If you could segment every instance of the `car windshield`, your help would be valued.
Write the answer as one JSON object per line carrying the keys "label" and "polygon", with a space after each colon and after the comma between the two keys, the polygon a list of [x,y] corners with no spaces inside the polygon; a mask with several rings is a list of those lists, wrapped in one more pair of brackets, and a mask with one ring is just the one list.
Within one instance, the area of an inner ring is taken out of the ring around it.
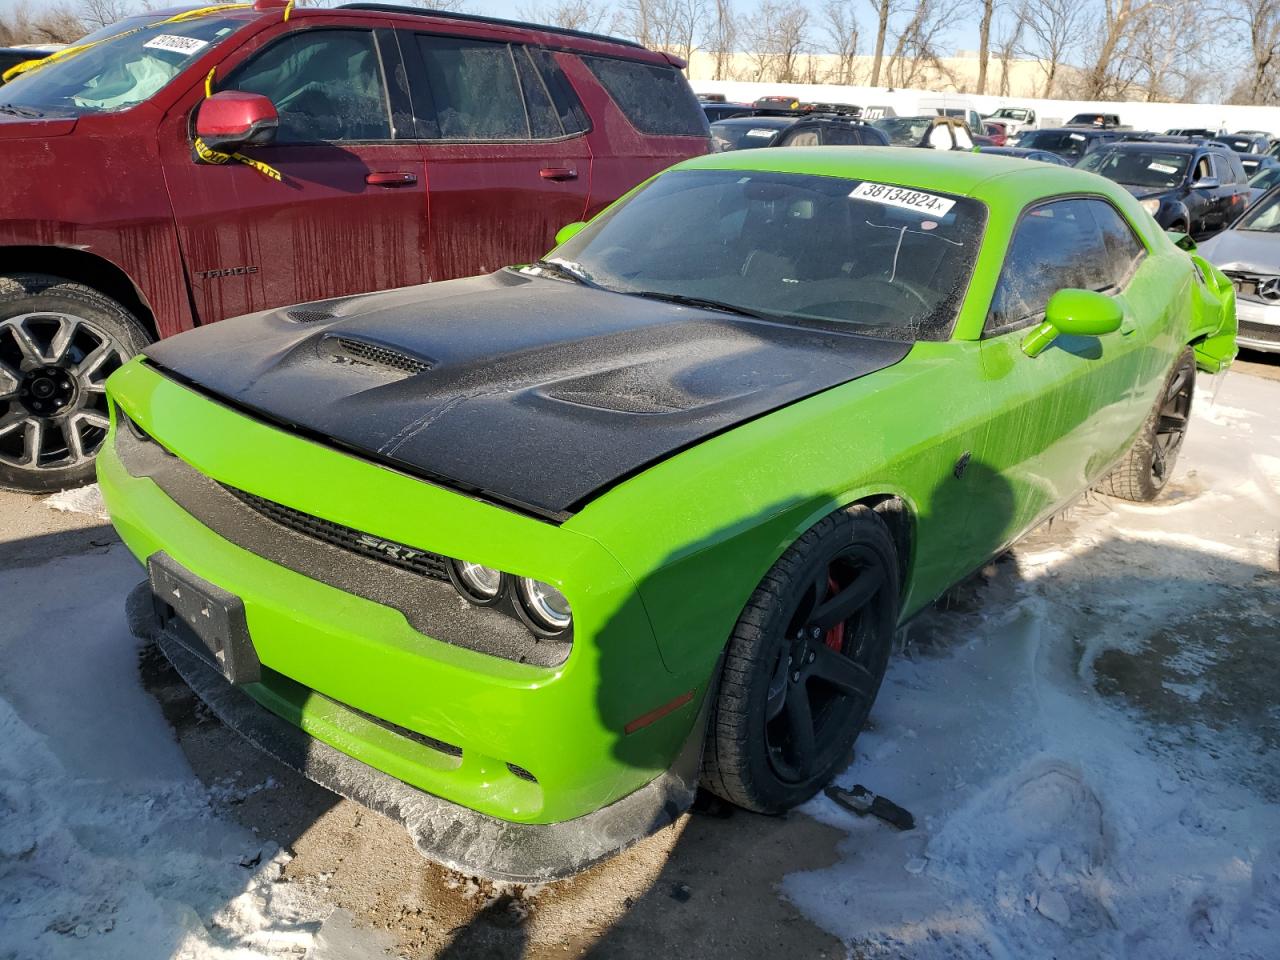
{"label": "car windshield", "polygon": [[1045,150],[1074,158],[1081,156],[1088,150],[1091,138],[1085,134],[1072,131],[1033,131],[1023,134],[1017,144],[1023,148]]}
{"label": "car windshield", "polygon": [[1143,187],[1172,188],[1182,183],[1190,160],[1190,154],[1155,150],[1112,149],[1093,152],[1085,156],[1077,165],[1082,169],[1097,173],[1119,183]]}
{"label": "car windshield", "polygon": [[1255,142],[1252,138],[1244,137],[1229,137],[1218,139],[1224,143],[1234,151],[1240,153],[1252,153]]}
{"label": "car windshield", "polygon": [[1275,186],[1280,183],[1280,166],[1263,169],[1256,174],[1249,180],[1249,186],[1252,188],[1267,190]]}
{"label": "car windshield", "polygon": [[963,297],[983,235],[987,209],[975,200],[935,192],[835,177],[735,170],[681,170],[664,174],[556,249],[550,260],[590,283],[620,293],[713,304],[722,309],[802,324],[848,327],[866,335],[903,340],[947,338]]}
{"label": "car windshield", "polygon": [[1018,121],[1025,121],[1028,117],[1028,111],[1024,109],[1010,108],[1001,108],[994,113],[992,117],[998,119],[1004,119]]}
{"label": "car windshield", "polygon": [[81,43],[97,42],[94,46],[24,73],[0,88],[0,109],[39,115],[66,116],[127,109],[155,95],[193,59],[244,26],[250,20],[214,14],[176,22],[162,23],[165,17],[131,18],[89,35]]}
{"label": "car windshield", "polygon": [[727,151],[769,146],[786,124],[771,125],[767,121],[759,122],[758,118],[751,118],[751,122],[745,123],[723,121],[711,124],[710,129],[715,146],[721,151]]}
{"label": "car windshield", "polygon": [[1237,230],[1257,232],[1273,232],[1280,233],[1280,191],[1275,191],[1264,197],[1242,217],[1241,221],[1233,228]]}
{"label": "car windshield", "polygon": [[906,145],[913,146],[921,142],[928,133],[932,125],[932,119],[927,117],[895,117],[876,120],[872,125],[884,132],[893,145]]}

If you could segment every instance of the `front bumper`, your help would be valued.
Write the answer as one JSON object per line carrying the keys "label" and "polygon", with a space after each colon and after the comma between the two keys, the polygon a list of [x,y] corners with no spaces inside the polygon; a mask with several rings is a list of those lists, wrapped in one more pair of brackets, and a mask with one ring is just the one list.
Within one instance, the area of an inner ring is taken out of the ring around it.
{"label": "front bumper", "polygon": [[699,777],[702,724],[698,724],[671,768],[643,787],[610,805],[573,820],[546,825],[513,823],[480,814],[417,789],[334,748],[264,708],[241,688],[231,684],[204,658],[193,651],[189,640],[161,628],[154,610],[150,585],[144,581],[129,595],[127,607],[131,630],[142,640],[155,641],[184,680],[224,723],[268,754],[317,783],[404,826],[421,854],[450,868],[496,880],[526,883],[548,882],[570,876],[619,851],[671,823],[692,803]]}
{"label": "front bumper", "polygon": [[[554,583],[566,591],[575,613],[572,653],[555,666],[520,663],[444,641],[376,593],[399,574],[359,557],[361,577],[374,585],[364,596],[332,585],[327,568],[292,569],[236,542],[239,529],[212,530],[149,477],[131,474],[116,451],[122,426],[113,406],[113,432],[97,461],[100,486],[118,532],[140,562],[165,552],[178,567],[240,599],[263,677],[236,690],[311,737],[420,791],[502,822],[545,825],[577,820],[644,788],[670,768],[692,737],[699,740],[698,712],[713,674],[677,676],[666,669],[633,582],[606,550],[593,539],[388,470],[245,416],[135,361],[114,374],[109,389],[113,402],[165,449],[181,455],[181,466],[216,485],[223,484],[357,530]],[[626,733],[628,723],[681,696],[682,705],[642,728]],[[322,545],[335,566],[355,563],[337,547]],[[295,535],[280,527],[281,542]]]}
{"label": "front bumper", "polygon": [[1240,347],[1267,352],[1280,352],[1280,305],[1275,306],[1263,304],[1237,297],[1236,302],[1236,311],[1239,327],[1237,342]]}

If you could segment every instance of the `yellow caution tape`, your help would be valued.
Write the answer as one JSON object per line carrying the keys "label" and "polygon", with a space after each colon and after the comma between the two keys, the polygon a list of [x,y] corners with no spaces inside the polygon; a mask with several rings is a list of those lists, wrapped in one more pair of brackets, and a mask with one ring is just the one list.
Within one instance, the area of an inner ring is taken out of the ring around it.
{"label": "yellow caution tape", "polygon": [[251,167],[265,176],[278,182],[283,180],[281,173],[273,167],[265,163],[246,156],[238,152],[228,153],[210,148],[201,138],[196,137],[194,143],[195,150],[200,159],[210,164],[225,164],[233,160]]}
{"label": "yellow caution tape", "polygon": [[250,8],[252,4],[241,3],[215,5],[187,11],[165,19],[91,42],[69,46],[45,57],[21,62],[8,69],[0,76],[5,83],[33,69],[66,59],[90,49],[102,43],[133,35],[146,30],[229,10],[244,9]]}
{"label": "yellow caution tape", "polygon": [[288,0],[284,8],[283,17],[283,22],[288,22],[294,5],[294,0]]}

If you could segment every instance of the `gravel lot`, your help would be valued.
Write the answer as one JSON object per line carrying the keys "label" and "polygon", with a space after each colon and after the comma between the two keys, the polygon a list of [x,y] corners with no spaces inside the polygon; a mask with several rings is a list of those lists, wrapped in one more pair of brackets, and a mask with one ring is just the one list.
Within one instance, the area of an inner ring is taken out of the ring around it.
{"label": "gravel lot", "polygon": [[[247,901],[228,918],[215,901],[232,895],[213,883],[186,897],[180,880],[154,898],[186,903],[184,936],[163,953],[122,947],[121,937],[145,914],[116,902],[109,921],[59,920],[75,903],[31,897],[17,858],[39,856],[57,830],[20,845],[0,842],[0,957],[305,956],[326,960],[374,957],[797,957],[1182,956],[1262,957],[1280,941],[1280,708],[1280,658],[1273,645],[1280,604],[1276,533],[1280,517],[1280,382],[1280,361],[1254,354],[1218,385],[1204,381],[1193,430],[1172,489],[1160,505],[1139,508],[1093,497],[910,626],[845,785],[859,779],[913,809],[921,826],[907,835],[852,817],[822,799],[782,819],[767,819],[709,804],[619,857],[569,882],[535,890],[491,887],[425,863],[396,826],[324,791],[248,747],[205,712],[154,651],[134,652],[114,618],[126,584],[142,574],[85,497],[63,513],[41,498],[0,492],[1,656],[23,667],[0,676],[0,706],[12,707],[20,734],[38,733],[76,786],[114,784],[100,759],[131,734],[112,716],[97,717],[78,734],[73,723],[76,671],[24,666],[46,639],[66,657],[82,649],[135,670],[164,718],[143,716],[148,735],[173,740],[205,792],[206,818],[241,846],[266,840],[264,863],[244,866]],[[1042,837],[1050,813],[1018,807],[1019,784],[1053,782],[1098,804],[1100,821],[1084,827],[1075,819]],[[32,778],[0,744],[0,823],[21,800],[18,781]],[[1107,722],[1115,742],[1092,741],[1083,726]],[[107,856],[72,825],[83,858]],[[150,775],[143,755],[118,790]],[[1107,857],[1091,853],[1090,829],[1106,840]],[[1021,697],[1034,687],[1037,711],[1021,714]],[[1092,860],[1071,873],[1074,842]],[[112,853],[145,874],[148,860]],[[1132,803],[1153,813],[1151,822],[1136,823]]]}

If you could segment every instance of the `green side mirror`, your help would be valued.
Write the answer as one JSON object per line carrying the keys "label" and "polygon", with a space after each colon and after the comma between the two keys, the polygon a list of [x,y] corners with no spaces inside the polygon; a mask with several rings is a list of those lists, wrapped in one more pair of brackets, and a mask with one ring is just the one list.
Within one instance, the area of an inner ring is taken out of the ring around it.
{"label": "green side mirror", "polygon": [[1079,289],[1063,289],[1055,293],[1047,304],[1044,321],[1032,330],[1022,342],[1022,350],[1029,357],[1038,356],[1060,335],[1096,336],[1117,331],[1122,323],[1123,315],[1119,304],[1111,297],[1091,291]]}
{"label": "green side mirror", "polygon": [[555,235],[555,245],[559,246],[566,242],[574,236],[586,226],[586,222],[578,221],[564,225]]}

